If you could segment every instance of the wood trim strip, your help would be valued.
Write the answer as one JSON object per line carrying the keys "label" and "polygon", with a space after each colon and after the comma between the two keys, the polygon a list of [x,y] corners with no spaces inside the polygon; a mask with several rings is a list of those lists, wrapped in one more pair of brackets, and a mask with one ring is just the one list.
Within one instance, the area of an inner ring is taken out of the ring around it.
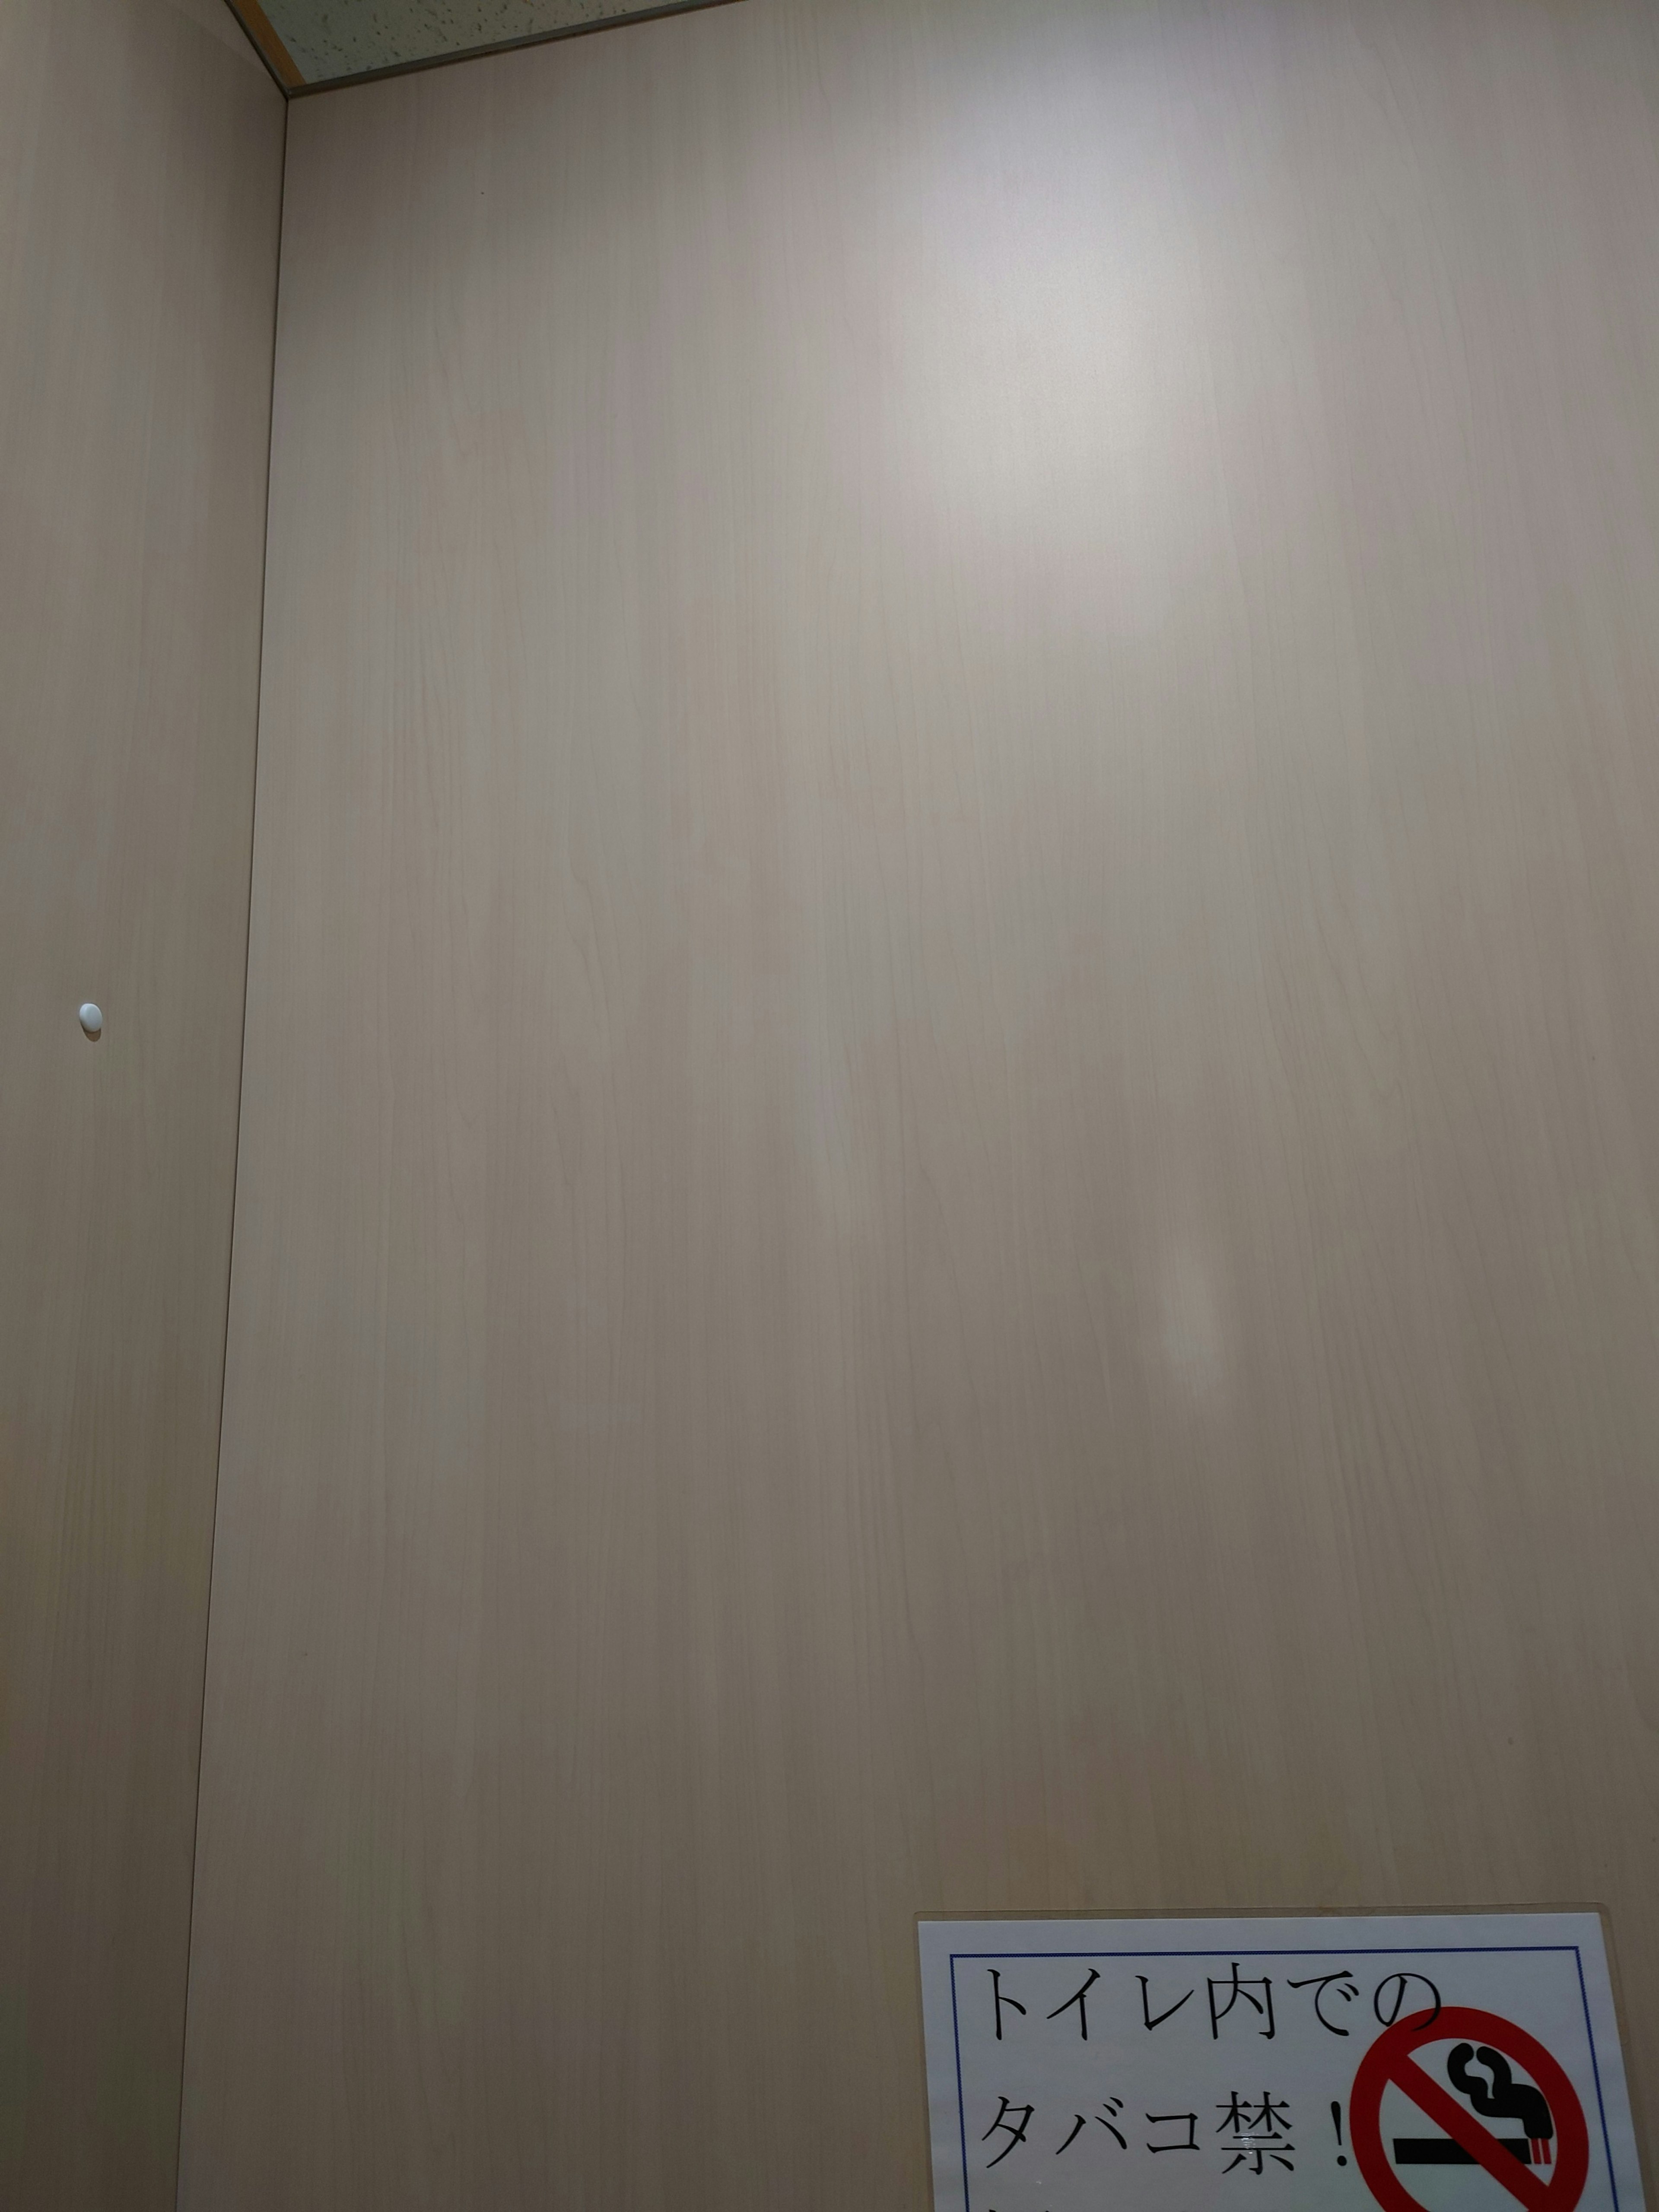
{"label": "wood trim strip", "polygon": [[279,86],[289,94],[306,88],[306,82],[258,0],[226,0]]}

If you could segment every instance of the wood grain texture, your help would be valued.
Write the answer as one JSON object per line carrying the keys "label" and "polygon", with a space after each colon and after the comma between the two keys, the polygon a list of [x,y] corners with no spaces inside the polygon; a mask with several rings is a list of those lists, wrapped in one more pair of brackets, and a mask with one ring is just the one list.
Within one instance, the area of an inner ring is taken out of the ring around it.
{"label": "wood grain texture", "polygon": [[[159,0],[8,0],[0,12],[0,2203],[21,2212],[162,2212],[174,2199],[197,1771],[228,1282],[247,909],[283,104],[234,31]],[[89,997],[105,1009],[102,1040],[88,1043],[76,1011]]]}
{"label": "wood grain texture", "polygon": [[926,1911],[1607,1902],[1627,1978],[1638,2098],[1659,2081],[1659,18],[1635,0],[751,0],[748,5],[295,106],[288,180],[243,1141],[209,1682],[181,2199],[186,2211],[915,2208],[927,2202],[912,1916]]}

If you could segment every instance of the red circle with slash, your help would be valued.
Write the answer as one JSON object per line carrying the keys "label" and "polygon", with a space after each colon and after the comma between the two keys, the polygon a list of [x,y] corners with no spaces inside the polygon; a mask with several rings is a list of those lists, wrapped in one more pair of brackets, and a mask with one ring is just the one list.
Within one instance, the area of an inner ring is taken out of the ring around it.
{"label": "red circle with slash", "polygon": [[[1508,2020],[1473,2008],[1444,2008],[1412,2015],[1387,2029],[1368,2050],[1357,2070],[1350,2098],[1350,2129],[1355,2160],[1371,2194],[1386,2212],[1425,2212],[1400,2179],[1383,2144],[1381,2116],[1382,2094],[1390,2081],[1472,2156],[1528,2212],[1573,2212],[1589,2176],[1589,2131],[1581,2101],[1561,2065],[1537,2040]],[[1413,2057],[1425,2043],[1452,2039],[1486,2044],[1525,2069],[1549,2105],[1557,2133],[1554,2177],[1544,2184]]]}

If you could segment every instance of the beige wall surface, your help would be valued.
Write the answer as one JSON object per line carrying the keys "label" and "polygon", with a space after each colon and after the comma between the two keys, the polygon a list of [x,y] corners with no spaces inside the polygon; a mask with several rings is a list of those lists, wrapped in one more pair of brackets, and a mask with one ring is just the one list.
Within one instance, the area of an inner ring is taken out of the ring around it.
{"label": "beige wall surface", "polygon": [[[196,0],[5,0],[0,9],[0,2203],[20,2212],[161,2212],[173,2203],[197,1772],[232,1206],[246,942],[283,104],[239,33]],[[105,1035],[91,1045],[76,1019],[82,1000],[102,1003]]]}
{"label": "beige wall surface", "polygon": [[1659,16],[1641,0],[747,1],[745,4],[297,105],[288,181],[243,1129],[186,2065],[185,2212],[920,2208],[927,2197],[913,1922],[917,1911],[1607,1902],[1626,1978],[1636,2094],[1650,2121],[1659,2069]]}

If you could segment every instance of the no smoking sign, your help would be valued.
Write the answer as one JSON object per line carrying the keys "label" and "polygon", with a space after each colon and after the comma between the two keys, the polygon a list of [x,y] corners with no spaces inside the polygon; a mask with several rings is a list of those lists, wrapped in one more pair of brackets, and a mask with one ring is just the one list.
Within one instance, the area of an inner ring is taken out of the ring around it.
{"label": "no smoking sign", "polygon": [[936,2212],[1643,2212],[1642,2187],[1601,1916],[1589,1911],[1472,1915],[922,1919],[918,1932]]}
{"label": "no smoking sign", "polygon": [[[1349,2103],[1354,2158],[1369,2190],[1385,2212],[1425,2212],[1402,2174],[1425,2167],[1458,2164],[1480,2165],[1528,2212],[1575,2212],[1589,2175],[1589,2137],[1583,2105],[1562,2065],[1540,2042],[1514,2022],[1480,2008],[1451,2006],[1414,2014],[1384,2031],[1367,2052],[1356,2075]],[[1392,2084],[1438,2132],[1385,2138],[1382,2122],[1383,2094]],[[1425,2051],[1447,2045],[1442,2065],[1449,2087],[1423,2062]],[[1507,2120],[1509,2134],[1496,2131]]]}

